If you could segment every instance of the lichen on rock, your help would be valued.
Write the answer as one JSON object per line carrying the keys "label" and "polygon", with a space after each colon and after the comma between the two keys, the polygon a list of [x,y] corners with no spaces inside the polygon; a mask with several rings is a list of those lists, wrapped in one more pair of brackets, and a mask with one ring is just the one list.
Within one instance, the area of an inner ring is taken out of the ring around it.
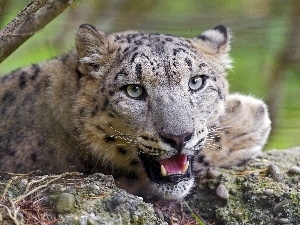
{"label": "lichen on rock", "polygon": [[[149,203],[145,203],[142,198],[129,194],[123,190],[116,187],[113,177],[100,174],[94,174],[86,177],[78,173],[66,173],[61,175],[43,176],[4,174],[11,176],[8,180],[0,182],[0,224],[4,225],[33,223],[39,220],[49,224],[57,223],[64,225],[74,224],[83,225],[116,224],[180,224],[185,223],[196,224],[196,220],[191,216],[191,212],[184,204],[165,201],[156,201],[154,206]],[[264,224],[299,224],[300,218],[300,147],[281,151],[276,150],[264,152],[260,157],[249,161],[246,165],[227,169],[221,168],[211,168],[206,171],[202,171],[193,191],[189,194],[185,200],[195,214],[201,216],[207,225],[232,224],[245,224],[249,225]]]}
{"label": "lichen on rock", "polygon": [[[94,174],[88,177],[84,177],[78,173],[60,175],[59,179],[55,180],[40,192],[35,192],[37,188],[49,182],[48,177],[51,181],[58,176],[46,176],[38,177],[30,176],[26,178],[26,174],[21,178],[17,176],[12,177],[9,181],[2,183],[0,187],[0,192],[3,196],[0,200],[0,210],[1,208],[0,224],[17,224],[16,220],[21,224],[26,223],[26,224],[35,222],[33,218],[33,214],[42,219],[49,224],[54,224],[58,221],[60,225],[72,225],[76,224],[81,225],[118,224],[167,224],[157,217],[152,205],[144,202],[142,198],[129,194],[123,190],[116,187],[112,176],[108,176],[101,174]],[[15,193],[20,179],[28,179],[27,183],[35,185],[25,189],[29,192],[33,193],[21,199]],[[27,211],[21,208],[23,202],[29,201],[27,199],[34,201],[40,199],[38,208],[43,209],[48,208],[44,215],[42,211]],[[22,221],[18,219],[25,217]],[[8,214],[12,212],[12,217]],[[16,211],[16,216],[13,215]]]}
{"label": "lichen on rock", "polygon": [[[209,220],[215,219],[216,224],[245,224],[249,225],[264,224],[299,224],[300,218],[300,180],[297,168],[300,164],[300,147],[283,151],[276,151],[278,150],[264,152],[261,156],[248,162],[245,166],[226,169],[218,168],[220,176],[212,178],[206,178],[204,171],[199,179],[198,186],[189,197],[189,203],[205,218]],[[221,198],[216,194],[217,188],[220,184],[224,185],[230,194],[228,199]]]}
{"label": "lichen on rock", "polygon": [[[78,201],[77,209],[70,213],[60,213],[56,210],[59,215],[59,220],[61,225],[77,224],[82,225],[119,224],[163,224],[163,221],[157,218],[154,210],[151,204],[143,202],[143,199],[139,197],[131,195],[120,189],[115,186],[112,176],[106,176],[102,174],[95,174],[85,178],[83,178],[81,186],[76,188],[76,197]],[[57,210],[57,204],[55,208]],[[60,198],[62,194],[58,197]]]}

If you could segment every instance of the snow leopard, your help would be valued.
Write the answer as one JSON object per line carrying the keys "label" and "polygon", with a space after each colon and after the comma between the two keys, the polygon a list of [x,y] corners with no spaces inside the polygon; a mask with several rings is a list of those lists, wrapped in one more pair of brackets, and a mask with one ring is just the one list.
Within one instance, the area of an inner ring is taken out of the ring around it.
{"label": "snow leopard", "polygon": [[85,174],[100,173],[113,175],[118,185],[130,192],[142,196],[150,194],[167,199],[182,199],[189,193],[195,182],[196,172],[206,167],[228,167],[241,164],[258,155],[266,142],[271,128],[267,107],[264,102],[251,96],[229,93],[229,85],[227,79],[227,71],[231,68],[230,47],[231,33],[225,26],[221,25],[203,32],[198,36],[193,38],[178,37],[167,34],[126,31],[108,35],[89,24],[82,24],[76,32],[75,41],[76,48],[68,53],[50,60],[32,65],[16,70],[0,79],[0,172],[25,173],[36,171],[40,174],[57,174],[69,171],[78,171]]}

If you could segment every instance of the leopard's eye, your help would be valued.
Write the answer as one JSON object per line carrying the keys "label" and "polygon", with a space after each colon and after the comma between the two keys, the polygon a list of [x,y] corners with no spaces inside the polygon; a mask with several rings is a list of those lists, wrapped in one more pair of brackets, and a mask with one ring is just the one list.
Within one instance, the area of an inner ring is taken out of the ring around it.
{"label": "leopard's eye", "polygon": [[138,99],[142,98],[145,94],[145,90],[142,86],[135,84],[130,84],[125,87],[125,91],[128,96],[132,98]]}
{"label": "leopard's eye", "polygon": [[207,78],[207,76],[205,75],[197,75],[195,76],[190,78],[189,82],[188,84],[190,89],[194,91],[200,90],[205,85],[205,81]]}

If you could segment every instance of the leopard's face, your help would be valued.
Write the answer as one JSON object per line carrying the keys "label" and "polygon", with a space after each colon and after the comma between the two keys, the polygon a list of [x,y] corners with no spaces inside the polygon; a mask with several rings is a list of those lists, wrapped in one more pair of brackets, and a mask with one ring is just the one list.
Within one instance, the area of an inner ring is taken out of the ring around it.
{"label": "leopard's face", "polygon": [[[91,95],[100,94],[97,98],[93,97],[94,105],[103,109],[96,112],[94,116],[84,116],[83,123],[88,123],[85,128],[88,134],[83,138],[92,140],[89,145],[94,146],[92,151],[105,162],[109,161],[112,166],[130,173],[134,173],[143,177],[150,182],[150,186],[155,193],[169,199],[178,199],[184,197],[192,187],[194,182],[191,160],[204,144],[207,136],[207,125],[214,122],[223,111],[224,98],[227,93],[227,83],[225,79],[225,68],[223,55],[209,53],[207,48],[214,50],[213,46],[205,45],[206,42],[211,43],[209,34],[201,36],[197,39],[192,40],[157,34],[121,33],[101,39],[114,49],[102,57],[91,54],[81,57],[82,73],[88,73],[97,80],[97,89]],[[218,38],[223,37],[223,41],[218,40],[218,51],[227,43],[227,32],[221,27],[212,31]],[[96,33],[96,29],[89,27],[83,29]],[[204,48],[197,46],[203,44]],[[96,107],[92,106],[90,112]],[[80,48],[78,50],[80,57]]]}

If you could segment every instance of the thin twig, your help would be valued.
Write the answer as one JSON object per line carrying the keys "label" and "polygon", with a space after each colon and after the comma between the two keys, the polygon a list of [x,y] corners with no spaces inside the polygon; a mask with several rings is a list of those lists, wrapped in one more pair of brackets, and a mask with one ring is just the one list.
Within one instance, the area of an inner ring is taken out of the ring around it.
{"label": "thin twig", "polygon": [[8,190],[11,185],[13,180],[11,178],[7,183],[4,189],[2,196],[3,199],[6,199],[6,197],[5,197]]}
{"label": "thin twig", "polygon": [[42,177],[42,178],[38,180],[34,180],[28,183],[24,192],[25,193],[27,193],[31,185],[38,183],[49,178],[48,176],[46,176]]}
{"label": "thin twig", "polygon": [[[26,206],[26,198],[33,195],[33,194],[42,192],[47,189],[50,184],[60,179],[70,176],[78,176],[83,174],[76,172],[68,172],[58,175],[52,175],[37,177],[33,178],[37,178],[28,183],[25,193],[14,198],[6,197],[7,190],[11,187],[13,182],[23,177],[26,177],[26,174],[9,174],[12,176],[8,182],[9,183],[6,187],[3,196],[3,200],[5,200],[7,205],[4,205],[1,200],[0,207],[3,207],[6,211],[8,215],[15,225],[20,225],[20,222],[18,220],[18,215],[20,211],[26,214],[26,210],[22,209],[22,207]],[[43,214],[39,214],[39,210],[45,210],[45,208],[39,208],[38,203],[35,207],[37,211],[37,216],[41,216]],[[34,215],[35,214],[30,214],[35,221],[39,221],[39,218]],[[44,224],[50,224],[48,225],[54,224],[56,220],[52,220]],[[32,187],[33,185],[37,185],[37,187]],[[35,204],[36,201],[32,203]],[[37,195],[34,196],[37,197]]]}
{"label": "thin twig", "polygon": [[11,175],[11,177],[8,182],[7,182],[3,192],[2,194],[2,198],[5,199],[6,199],[6,194],[13,181],[19,179],[19,178],[28,176],[33,174],[38,171],[32,171],[32,172],[25,174],[18,174],[7,172],[2,172],[9,175],[10,177]]}
{"label": "thin twig", "polygon": [[[54,178],[52,179],[46,183],[35,188],[25,194],[19,196],[15,198],[13,202],[15,203],[20,201],[24,199],[30,195],[40,190],[49,186],[49,184],[53,183],[53,182],[62,178],[66,176],[74,174],[79,174],[77,173],[72,173],[66,172],[68,173],[64,173],[60,175],[57,175],[49,176],[49,178]],[[45,179],[41,178],[41,181]]]}
{"label": "thin twig", "polygon": [[4,207],[7,213],[10,218],[14,223],[16,225],[20,225],[20,224],[17,218],[19,210],[19,209],[14,202],[10,199],[9,200],[9,201],[11,205],[12,209],[10,209],[6,206],[2,204],[0,204],[0,207]]}

